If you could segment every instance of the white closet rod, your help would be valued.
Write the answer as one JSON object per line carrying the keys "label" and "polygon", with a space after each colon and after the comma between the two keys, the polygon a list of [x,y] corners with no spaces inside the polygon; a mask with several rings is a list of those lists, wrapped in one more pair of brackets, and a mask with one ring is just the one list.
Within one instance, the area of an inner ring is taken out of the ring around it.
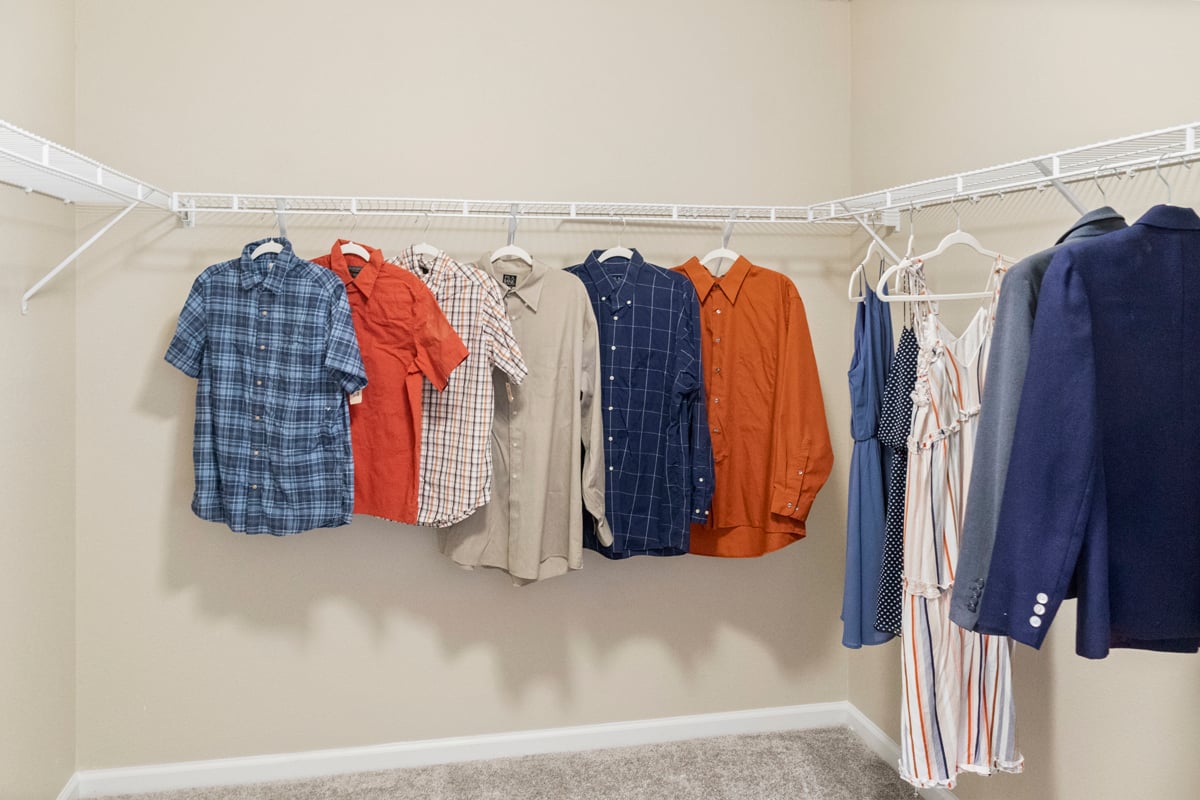
{"label": "white closet rod", "polygon": [[[1196,142],[1200,121],[1036,157],[827,202],[802,206],[744,206],[625,203],[445,200],[422,198],[257,195],[218,193],[168,193],[110,169],[90,159],[0,120],[0,182],[78,203],[106,204],[143,205],[171,210],[189,227],[203,214],[258,213],[331,216],[479,218],[677,224],[747,222],[772,225],[841,224],[861,226],[882,245],[873,225],[899,225],[900,211],[1038,188],[1055,187],[1077,208],[1083,208],[1065,186],[1079,181],[1200,160]],[[22,310],[34,293],[98,239],[95,235],[25,294]],[[895,254],[884,245],[884,250],[896,261]]]}

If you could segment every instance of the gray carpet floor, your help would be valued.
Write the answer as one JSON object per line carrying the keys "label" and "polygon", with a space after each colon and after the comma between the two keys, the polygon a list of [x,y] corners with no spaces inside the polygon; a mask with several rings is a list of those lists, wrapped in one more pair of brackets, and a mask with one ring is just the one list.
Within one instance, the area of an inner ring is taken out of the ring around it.
{"label": "gray carpet floor", "polygon": [[433,800],[751,800],[912,800],[915,791],[899,778],[894,768],[877,757],[847,728],[822,729],[712,738],[637,747],[513,758],[337,776],[309,780],[119,796],[121,800]]}

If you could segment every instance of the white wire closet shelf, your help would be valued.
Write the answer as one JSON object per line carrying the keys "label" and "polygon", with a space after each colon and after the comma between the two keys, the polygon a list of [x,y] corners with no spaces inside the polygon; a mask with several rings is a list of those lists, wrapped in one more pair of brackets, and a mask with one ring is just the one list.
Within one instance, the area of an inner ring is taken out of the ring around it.
{"label": "white wire closet shelf", "polygon": [[825,202],[798,206],[665,204],[621,202],[480,200],[391,197],[283,195],[164,191],[0,120],[0,182],[74,203],[126,207],[29,290],[22,299],[22,312],[26,312],[31,297],[135,207],[143,205],[175,213],[187,227],[226,214],[273,214],[288,216],[434,217],[468,219],[508,219],[511,225],[523,219],[669,224],[722,223],[789,226],[828,225],[861,226],[895,262],[899,260],[874,229],[877,225],[898,226],[900,211],[1053,186],[1081,213],[1085,210],[1067,186],[1073,182],[1196,161],[1199,121],[1026,159]]}

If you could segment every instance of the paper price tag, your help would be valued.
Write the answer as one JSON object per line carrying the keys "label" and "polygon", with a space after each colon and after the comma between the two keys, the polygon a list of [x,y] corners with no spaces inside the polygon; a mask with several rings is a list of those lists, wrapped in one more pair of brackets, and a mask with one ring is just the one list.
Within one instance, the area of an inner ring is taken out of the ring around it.
{"label": "paper price tag", "polygon": [[350,405],[354,405],[362,403],[362,391],[361,389],[354,392],[348,396],[348,401]]}

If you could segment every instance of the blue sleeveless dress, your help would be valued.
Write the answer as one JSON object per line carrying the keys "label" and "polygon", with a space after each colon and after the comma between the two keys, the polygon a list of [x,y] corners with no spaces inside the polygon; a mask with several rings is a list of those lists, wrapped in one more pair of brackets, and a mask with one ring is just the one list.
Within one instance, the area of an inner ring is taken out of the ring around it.
{"label": "blue sleeveless dress", "polygon": [[885,643],[893,634],[876,629],[877,604],[885,531],[886,476],[890,465],[890,455],[876,437],[884,388],[893,357],[893,336],[889,307],[868,287],[864,287],[865,299],[858,305],[854,334],[854,353],[848,374],[851,404],[851,431],[854,441],[850,471],[845,576],[842,612],[844,646],[851,648]]}

